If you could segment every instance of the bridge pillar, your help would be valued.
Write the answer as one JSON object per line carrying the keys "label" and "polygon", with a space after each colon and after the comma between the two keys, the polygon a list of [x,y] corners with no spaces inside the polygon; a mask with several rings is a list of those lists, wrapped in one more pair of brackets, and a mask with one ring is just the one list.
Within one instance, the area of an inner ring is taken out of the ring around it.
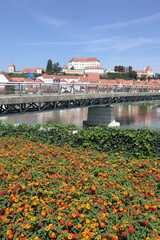
{"label": "bridge pillar", "polygon": [[120,126],[120,123],[116,122],[115,121],[114,111],[114,107],[109,105],[107,106],[89,107],[88,110],[88,117],[86,121],[83,121],[83,124],[86,126],[94,126],[98,125],[111,127]]}

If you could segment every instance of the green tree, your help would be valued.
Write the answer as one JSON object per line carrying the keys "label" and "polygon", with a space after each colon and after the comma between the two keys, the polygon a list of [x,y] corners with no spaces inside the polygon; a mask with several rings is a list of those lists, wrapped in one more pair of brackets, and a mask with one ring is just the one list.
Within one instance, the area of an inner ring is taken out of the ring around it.
{"label": "green tree", "polygon": [[74,70],[74,66],[73,65],[70,69],[70,70]]}
{"label": "green tree", "polygon": [[59,62],[56,63],[55,62],[52,66],[52,69],[53,73],[60,73],[62,69],[61,68],[59,65]]}
{"label": "green tree", "polygon": [[46,71],[49,73],[52,73],[53,72],[53,68],[52,61],[50,58],[47,63]]}
{"label": "green tree", "polygon": [[130,79],[135,79],[136,81],[137,77],[137,72],[133,71],[129,71],[131,72],[127,72],[129,73],[127,74]]}
{"label": "green tree", "polygon": [[146,80],[146,75],[144,74],[142,74],[140,78],[140,80]]}

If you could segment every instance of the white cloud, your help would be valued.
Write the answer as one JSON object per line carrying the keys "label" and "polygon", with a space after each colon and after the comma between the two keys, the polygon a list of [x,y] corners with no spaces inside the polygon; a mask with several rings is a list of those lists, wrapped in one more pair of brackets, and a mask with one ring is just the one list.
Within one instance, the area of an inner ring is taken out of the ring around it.
{"label": "white cloud", "polygon": [[151,21],[160,19],[160,12],[155,14],[154,14],[144,18],[130,20],[128,21],[120,22],[108,24],[100,25],[93,27],[93,30],[105,30],[111,28],[127,27],[127,26],[140,24],[141,23],[149,22]]}
{"label": "white cloud", "polygon": [[[160,39],[156,38],[143,38],[129,39],[123,36],[120,36],[116,38],[105,39],[107,40],[103,39],[96,42],[94,44],[90,43],[89,47],[87,50],[87,51],[92,52],[100,52],[105,51],[109,49],[116,50],[114,51],[120,52],[130,50],[134,50],[138,47],[142,48],[140,49],[147,48],[145,49],[153,47],[155,48],[159,48]],[[155,45],[158,44],[157,46]]]}
{"label": "white cloud", "polygon": [[51,26],[55,28],[57,28],[69,26],[69,24],[66,20],[62,19],[55,18],[46,16],[47,15],[39,15],[41,16],[37,17],[37,20],[43,23]]}

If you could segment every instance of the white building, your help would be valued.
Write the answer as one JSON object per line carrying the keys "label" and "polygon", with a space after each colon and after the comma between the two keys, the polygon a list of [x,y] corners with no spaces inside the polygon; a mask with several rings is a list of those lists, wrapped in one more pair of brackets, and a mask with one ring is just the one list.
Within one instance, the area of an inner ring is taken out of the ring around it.
{"label": "white building", "polygon": [[9,65],[9,73],[12,73],[16,71],[15,66],[13,62],[12,61]]}
{"label": "white building", "polygon": [[87,67],[100,67],[100,61],[96,58],[72,58],[69,62],[69,69],[73,68],[76,69],[85,69]]}
{"label": "white building", "polygon": [[91,73],[104,74],[105,73],[105,69],[101,67],[98,67],[94,66],[92,67],[87,67],[84,69],[84,73],[86,74]]}
{"label": "white building", "polygon": [[146,69],[147,70],[133,70],[137,72],[138,77],[140,77],[144,75],[147,77],[152,77],[154,75],[153,70],[149,65]]}

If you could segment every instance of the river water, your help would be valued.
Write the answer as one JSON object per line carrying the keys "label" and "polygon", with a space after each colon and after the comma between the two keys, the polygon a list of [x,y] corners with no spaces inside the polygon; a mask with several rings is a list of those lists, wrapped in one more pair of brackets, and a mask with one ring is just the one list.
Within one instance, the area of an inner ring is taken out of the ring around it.
{"label": "river water", "polygon": [[[114,105],[115,120],[120,122],[120,128],[131,128],[138,129],[136,128],[146,127],[152,129],[160,129],[160,102],[158,103],[144,103],[128,104],[124,104]],[[13,122],[14,124],[27,123],[33,125],[38,124],[36,123],[43,124],[53,123],[68,124],[74,124],[79,127],[83,127],[83,120],[87,120],[88,108],[79,108],[75,109],[55,111],[51,111],[31,113],[20,114],[16,114],[0,117],[0,120]]]}

